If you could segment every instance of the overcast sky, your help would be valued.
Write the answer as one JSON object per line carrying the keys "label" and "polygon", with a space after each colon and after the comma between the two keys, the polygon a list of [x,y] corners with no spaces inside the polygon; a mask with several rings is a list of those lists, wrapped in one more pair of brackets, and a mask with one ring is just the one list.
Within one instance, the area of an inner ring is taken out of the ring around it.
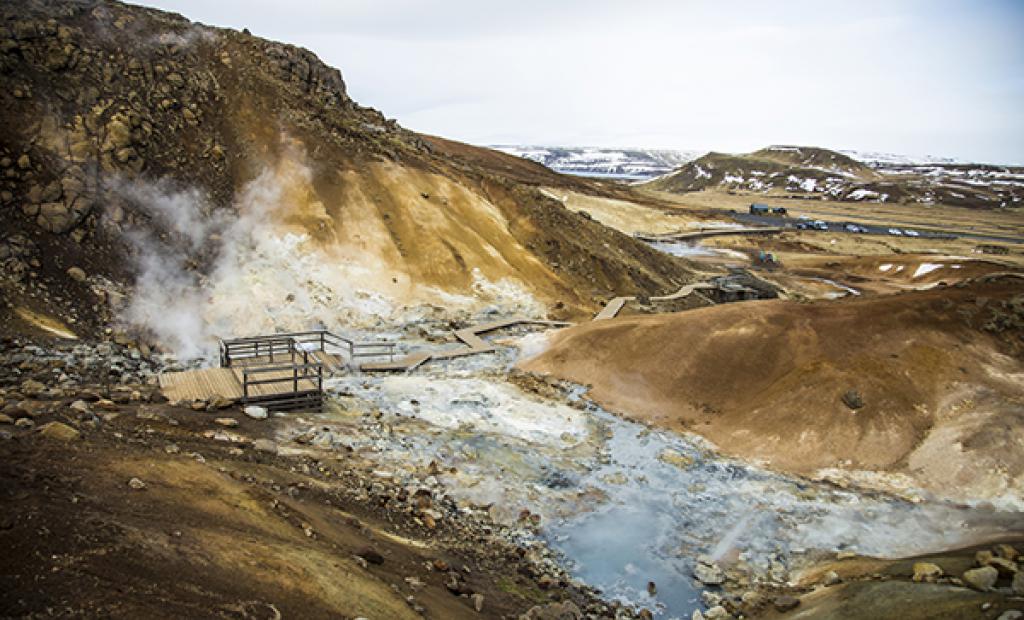
{"label": "overcast sky", "polygon": [[586,1],[522,0],[151,0],[141,3],[169,10],[210,25],[249,29],[254,35],[305,46],[343,73],[350,95],[361,104],[375,107],[410,129],[479,144],[587,145],[747,151],[771,144],[796,144],[920,155],[950,156],[986,162],[1024,163],[1024,1],[729,1]]}

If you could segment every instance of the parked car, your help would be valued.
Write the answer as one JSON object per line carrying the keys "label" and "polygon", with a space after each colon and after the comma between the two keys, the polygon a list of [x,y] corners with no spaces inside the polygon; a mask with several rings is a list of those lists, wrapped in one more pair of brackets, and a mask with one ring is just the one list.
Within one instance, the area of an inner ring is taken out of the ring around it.
{"label": "parked car", "polygon": [[913,230],[908,229],[903,232],[907,236],[914,237],[918,237],[920,236],[918,232]]}
{"label": "parked car", "polygon": [[752,203],[749,208],[749,213],[753,215],[767,215],[771,213],[771,208],[767,205],[759,203]]}
{"label": "parked car", "polygon": [[827,231],[829,228],[827,223],[821,220],[816,220],[811,223],[811,227],[817,230]]}
{"label": "parked car", "polygon": [[888,234],[895,236],[902,236],[903,234],[901,230],[897,228],[889,228],[888,230]]}
{"label": "parked car", "polygon": [[866,233],[867,229],[864,227],[854,223],[847,223],[844,227],[845,230],[852,233]]}
{"label": "parked car", "polygon": [[810,224],[807,222],[801,221],[796,224],[796,228],[800,230],[806,230],[810,228]]}
{"label": "parked car", "polygon": [[776,208],[772,208],[772,214],[782,216],[786,216],[787,214],[787,209],[784,207],[774,207]]}

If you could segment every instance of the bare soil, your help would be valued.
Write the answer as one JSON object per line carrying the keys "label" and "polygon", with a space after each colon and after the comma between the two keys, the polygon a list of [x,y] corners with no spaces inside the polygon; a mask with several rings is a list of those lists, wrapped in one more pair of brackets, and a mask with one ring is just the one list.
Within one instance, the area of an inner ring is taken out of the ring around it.
{"label": "bare soil", "polygon": [[[1017,315],[1024,290],[1020,277],[1003,278],[885,296],[810,303],[772,300],[729,304],[668,315],[640,316],[583,324],[555,334],[548,350],[521,365],[526,368],[591,386],[590,395],[605,408],[670,429],[700,433],[729,454],[762,461],[775,468],[808,475],[826,468],[902,473],[942,496],[991,497],[1007,492],[1018,493],[1024,485],[1024,459],[1012,446],[1024,439],[1021,373],[1024,330]],[[856,409],[843,402],[843,396],[853,389],[864,403]]]}

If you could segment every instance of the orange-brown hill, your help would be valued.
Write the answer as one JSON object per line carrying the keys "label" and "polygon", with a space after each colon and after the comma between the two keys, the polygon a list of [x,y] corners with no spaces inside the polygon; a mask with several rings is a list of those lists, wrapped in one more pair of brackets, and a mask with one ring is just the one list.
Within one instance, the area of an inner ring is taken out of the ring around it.
{"label": "orange-brown hill", "polygon": [[[482,283],[514,285],[546,307],[581,316],[594,311],[594,296],[668,291],[689,279],[685,263],[569,210],[537,190],[537,186],[565,186],[581,192],[620,192],[597,183],[563,176],[522,159],[408,131],[379,112],[353,102],[339,70],[325,64],[310,51],[231,30],[203,26],[178,15],[106,0],[18,0],[0,5],[0,69],[6,88],[0,90],[0,291],[11,303],[0,306],[0,324],[16,322],[19,307],[71,323],[80,335],[100,332],[110,321],[95,293],[116,282],[128,294],[138,274],[128,235],[161,238],[186,248],[183,262],[200,279],[211,274],[218,242],[209,237],[182,243],[153,206],[155,197],[197,204],[200,213],[254,215],[262,226],[256,238],[287,232],[310,238],[300,248],[318,264],[339,265],[331,295],[352,296],[354,290],[401,305],[436,303],[441,294],[473,297]],[[253,298],[253,306],[271,307],[287,299],[324,295],[318,287]],[[188,235],[198,234],[209,222],[195,222]]]}
{"label": "orange-brown hill", "polygon": [[[709,438],[726,453],[763,460],[774,467],[806,474],[833,467],[907,474],[915,483],[955,495],[950,489],[962,484],[967,495],[1024,497],[1024,457],[1012,447],[1024,441],[1024,363],[1024,279],[1003,277],[961,286],[862,299],[848,299],[810,304],[777,300],[731,304],[668,315],[641,316],[581,325],[554,335],[550,348],[522,366],[592,386],[591,396],[606,408],[671,429],[694,431]],[[854,389],[864,403],[856,410],[844,403],[842,396]]]}

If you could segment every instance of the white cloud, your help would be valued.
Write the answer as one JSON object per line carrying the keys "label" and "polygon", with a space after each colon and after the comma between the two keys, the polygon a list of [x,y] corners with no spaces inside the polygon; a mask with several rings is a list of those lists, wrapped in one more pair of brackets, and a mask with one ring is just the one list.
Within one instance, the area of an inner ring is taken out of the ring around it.
{"label": "white cloud", "polygon": [[238,0],[154,0],[151,4],[177,11],[205,23],[250,29],[257,35],[304,45],[341,70],[355,100],[378,108],[413,129],[477,143],[583,144],[745,150],[779,142],[1004,161],[1024,161],[1024,47],[1018,42],[1024,8],[1015,3],[901,2],[834,3],[806,2],[588,2],[368,1],[296,0],[288,3]]}

